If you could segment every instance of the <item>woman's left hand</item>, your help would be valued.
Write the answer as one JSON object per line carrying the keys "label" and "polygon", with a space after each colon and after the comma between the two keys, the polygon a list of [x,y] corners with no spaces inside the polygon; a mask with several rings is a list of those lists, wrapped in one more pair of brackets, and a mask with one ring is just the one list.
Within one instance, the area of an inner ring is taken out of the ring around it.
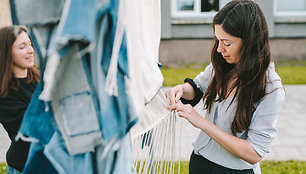
{"label": "woman's left hand", "polygon": [[167,109],[172,110],[176,110],[179,116],[184,118],[188,120],[194,127],[199,128],[200,128],[201,122],[204,118],[197,113],[193,107],[189,104],[187,104],[177,103],[172,105]]}
{"label": "woman's left hand", "polygon": [[221,129],[201,116],[201,115],[197,113],[193,107],[189,104],[185,105],[181,103],[178,103],[171,105],[167,108],[170,110],[176,110],[179,116],[183,117],[189,121],[193,126],[200,129],[204,132],[220,145],[230,153],[250,163],[250,164],[254,164],[261,160],[261,158],[253,148],[248,141],[237,137],[230,134]]}

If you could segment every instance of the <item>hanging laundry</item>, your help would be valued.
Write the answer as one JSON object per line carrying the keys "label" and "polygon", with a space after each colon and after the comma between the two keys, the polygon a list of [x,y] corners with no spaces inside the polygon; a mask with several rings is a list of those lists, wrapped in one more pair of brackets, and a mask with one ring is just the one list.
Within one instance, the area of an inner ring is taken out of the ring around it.
{"label": "hanging laundry", "polygon": [[[28,0],[10,0],[13,23],[17,25],[25,25],[29,30],[34,47],[39,59],[39,65],[41,73],[41,79],[26,112],[17,138],[32,142],[24,173],[136,173],[135,169],[132,163],[132,152],[131,139],[140,136],[155,127],[165,119],[175,120],[164,106],[167,104],[161,91],[163,80],[158,64],[158,51],[160,40],[161,17],[160,10],[160,1],[150,0],[145,2],[134,0],[66,0],[42,1]],[[155,107],[163,107],[159,113],[154,112]]]}

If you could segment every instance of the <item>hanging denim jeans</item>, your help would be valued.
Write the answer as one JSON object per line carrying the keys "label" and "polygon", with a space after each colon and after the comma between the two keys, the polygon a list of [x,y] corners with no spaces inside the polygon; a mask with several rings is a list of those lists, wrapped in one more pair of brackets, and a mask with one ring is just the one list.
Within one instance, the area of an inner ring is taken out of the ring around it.
{"label": "hanging denim jeans", "polygon": [[59,132],[55,132],[51,139],[49,144],[45,146],[44,153],[46,156],[50,161],[55,169],[61,174],[71,174],[69,173],[78,174],[89,174],[93,173],[92,160],[92,152],[87,152],[82,154],[76,155],[70,155],[67,151],[64,140],[61,136]]}
{"label": "hanging denim jeans", "polygon": [[[37,3],[37,6],[50,10],[42,16],[24,18],[20,16],[21,12],[27,12],[28,8],[22,1],[20,6],[14,6],[18,0],[11,0],[15,24],[24,24],[31,29],[31,33],[35,38],[34,45],[40,48],[41,71],[45,77],[52,77],[46,81],[41,82],[40,88],[36,95],[32,108],[38,105],[37,110],[32,111],[35,116],[41,117],[36,121],[34,115],[29,116],[27,123],[23,124],[20,133],[35,138],[39,142],[32,143],[26,168],[27,173],[36,173],[35,169],[41,173],[47,173],[45,169],[55,173],[55,168],[59,172],[70,172],[75,170],[79,164],[87,164],[83,173],[92,172],[91,150],[102,148],[117,136],[120,147],[114,147],[106,155],[114,160],[105,162],[107,166],[114,165],[112,172],[132,172],[132,164],[125,162],[130,160],[130,148],[129,139],[126,135],[130,128],[135,123],[136,119],[126,93],[126,80],[128,73],[126,39],[122,38],[118,59],[118,72],[116,76],[118,83],[118,96],[109,96],[105,91],[105,77],[108,71],[116,29],[119,0],[93,0],[63,1],[59,0],[43,3]],[[85,56],[89,52],[93,52],[89,55],[91,64],[95,59],[96,63],[91,65],[91,74]],[[72,161],[77,165],[72,166],[65,161]],[[91,76],[96,85],[94,90],[91,80]],[[38,96],[41,92],[46,92],[39,96],[46,102],[41,101]],[[102,146],[102,136],[105,142]],[[120,157],[118,149],[125,149],[120,151]],[[45,5],[50,3],[50,8]],[[94,44],[96,49],[91,49]],[[31,128],[29,123],[34,124]]]}

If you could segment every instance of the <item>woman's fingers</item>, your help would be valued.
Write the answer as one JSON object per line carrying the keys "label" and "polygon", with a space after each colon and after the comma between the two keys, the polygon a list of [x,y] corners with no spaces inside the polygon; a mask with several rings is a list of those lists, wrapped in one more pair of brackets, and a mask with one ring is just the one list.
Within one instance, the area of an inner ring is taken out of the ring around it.
{"label": "woman's fingers", "polygon": [[183,92],[182,90],[183,90],[180,85],[178,85],[166,91],[165,95],[168,100],[169,100],[171,105],[177,103],[181,97]]}
{"label": "woman's fingers", "polygon": [[168,107],[170,111],[171,110],[177,110],[175,111],[180,112],[184,111],[184,107],[183,109],[184,105],[181,103],[175,103],[173,104]]}
{"label": "woman's fingers", "polygon": [[174,105],[170,105],[168,108],[170,111],[175,110],[176,110],[176,104],[172,104]]}
{"label": "woman's fingers", "polygon": [[172,105],[176,103],[175,100],[175,96],[176,92],[175,94],[175,89],[172,88],[169,92],[170,100],[170,104]]}
{"label": "woman's fingers", "polygon": [[169,95],[169,91],[168,89],[165,93],[166,98],[170,101]]}

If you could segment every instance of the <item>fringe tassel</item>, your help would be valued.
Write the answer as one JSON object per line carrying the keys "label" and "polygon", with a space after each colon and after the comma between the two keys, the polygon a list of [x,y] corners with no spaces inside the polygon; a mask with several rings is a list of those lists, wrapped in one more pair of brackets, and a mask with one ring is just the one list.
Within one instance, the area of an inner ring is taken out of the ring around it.
{"label": "fringe tassel", "polygon": [[[180,142],[178,143],[179,145],[178,149],[176,149],[177,140],[180,141],[180,129],[176,129],[176,111],[172,111],[169,115],[156,126],[147,132],[135,138],[132,144],[133,150],[132,154],[133,160],[133,164],[138,174],[143,174],[152,173],[161,174],[175,174],[175,164],[177,158],[178,160],[178,169],[177,173],[180,174],[180,146]],[[176,131],[179,130],[179,137],[176,136]]]}

